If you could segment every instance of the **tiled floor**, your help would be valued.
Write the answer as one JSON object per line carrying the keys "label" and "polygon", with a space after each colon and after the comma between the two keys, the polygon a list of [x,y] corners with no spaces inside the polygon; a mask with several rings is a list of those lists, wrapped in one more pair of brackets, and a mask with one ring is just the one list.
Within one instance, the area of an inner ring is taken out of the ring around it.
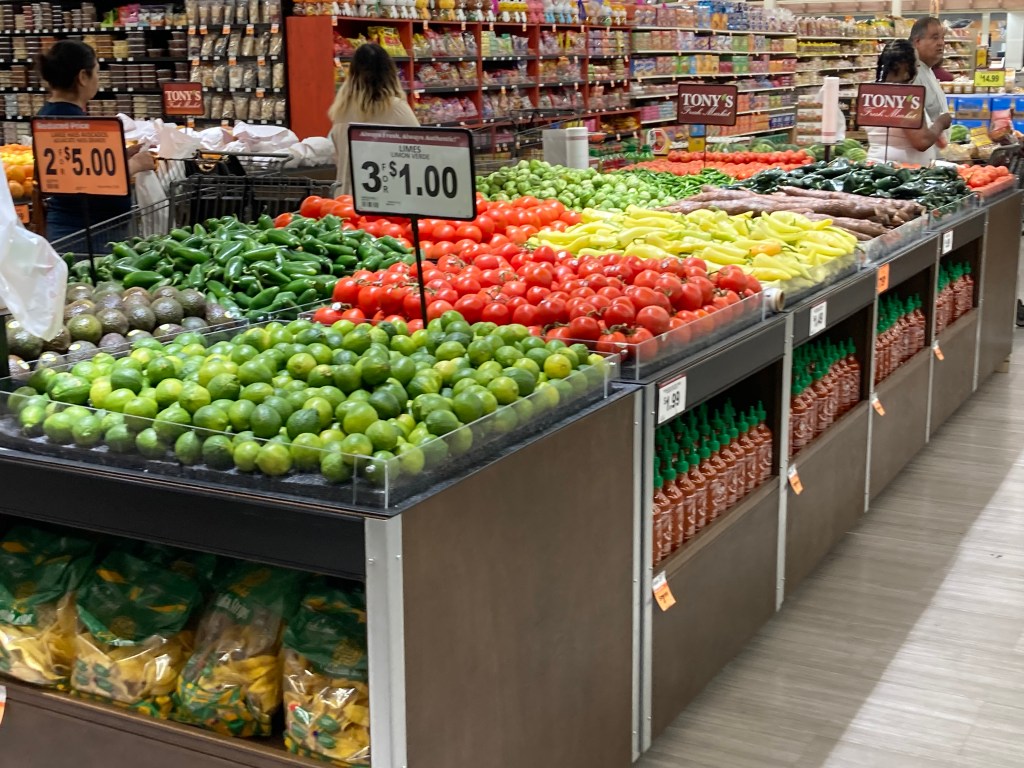
{"label": "tiled floor", "polygon": [[743,652],[663,734],[639,764],[641,768],[1006,768],[1024,765],[1024,329],[1018,335],[1011,373],[993,375],[873,504],[872,509]]}

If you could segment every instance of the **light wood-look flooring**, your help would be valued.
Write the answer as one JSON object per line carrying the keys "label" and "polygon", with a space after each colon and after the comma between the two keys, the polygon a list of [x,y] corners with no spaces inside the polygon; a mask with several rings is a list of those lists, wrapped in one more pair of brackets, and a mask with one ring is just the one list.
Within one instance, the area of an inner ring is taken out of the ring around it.
{"label": "light wood-look flooring", "polygon": [[1024,330],[1019,330],[1009,374],[994,374],[872,505],[872,509],[743,651],[657,741],[638,765],[643,768],[1024,768]]}

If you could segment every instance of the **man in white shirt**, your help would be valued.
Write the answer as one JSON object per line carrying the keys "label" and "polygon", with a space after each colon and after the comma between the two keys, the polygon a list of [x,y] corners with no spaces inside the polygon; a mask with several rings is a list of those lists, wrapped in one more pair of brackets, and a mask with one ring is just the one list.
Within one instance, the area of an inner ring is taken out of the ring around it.
{"label": "man in white shirt", "polygon": [[[918,61],[917,74],[912,84],[925,86],[925,113],[929,123],[935,123],[940,115],[948,113],[947,101],[940,84],[933,71],[934,67],[942,65],[944,50],[944,27],[936,17],[922,17],[915,22],[910,32],[910,41],[915,49]],[[934,160],[938,158],[939,149],[948,143],[948,133],[943,133],[943,139],[929,150]]]}

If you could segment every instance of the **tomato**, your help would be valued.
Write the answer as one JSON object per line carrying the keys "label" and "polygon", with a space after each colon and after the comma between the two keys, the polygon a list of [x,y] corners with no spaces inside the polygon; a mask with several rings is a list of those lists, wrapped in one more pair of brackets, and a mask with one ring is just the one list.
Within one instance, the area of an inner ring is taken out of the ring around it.
{"label": "tomato", "polygon": [[598,259],[589,259],[582,261],[576,273],[582,278],[587,278],[599,276],[603,277],[602,270],[604,266]]}
{"label": "tomato", "polygon": [[612,300],[623,296],[622,291],[617,287],[609,285],[598,290],[597,294]]}
{"label": "tomato", "polygon": [[629,286],[625,292],[627,297],[631,298],[636,306],[640,308],[659,303],[659,297],[667,302],[667,298],[650,288],[638,286]]}
{"label": "tomato", "polygon": [[342,319],[343,311],[338,307],[341,305],[333,305],[319,308],[314,314],[313,321],[322,325],[329,326]]}
{"label": "tomato", "polygon": [[707,273],[707,265],[704,260],[696,257],[688,257],[682,261],[683,265],[687,267],[697,267]]}
{"label": "tomato", "polygon": [[341,313],[341,319],[350,321],[357,324],[366,320],[366,315],[358,308],[351,308]]}
{"label": "tomato", "polygon": [[304,199],[300,205],[299,214],[309,218],[319,218],[320,207],[324,199],[314,195]]}
{"label": "tomato", "polygon": [[358,296],[358,307],[369,317],[379,311],[385,289],[379,286],[371,285],[361,287]]}
{"label": "tomato", "polygon": [[409,292],[403,299],[403,314],[410,319],[422,319],[422,302],[418,288]]}
{"label": "tomato", "polygon": [[277,228],[282,228],[286,226],[291,222],[293,217],[291,213],[286,212],[277,216],[274,220],[274,226]]}
{"label": "tomato", "polygon": [[545,339],[549,341],[556,339],[564,341],[570,341],[572,338],[569,331],[569,326],[561,325],[550,329],[545,336]]}
{"label": "tomato", "polygon": [[510,280],[502,285],[501,292],[508,296],[525,296],[527,292],[528,288],[527,284],[520,280]]}
{"label": "tomato", "polygon": [[482,253],[474,257],[473,262],[474,266],[482,270],[490,270],[497,269],[500,264],[499,257],[491,253]]}
{"label": "tomato", "polygon": [[489,241],[492,237],[496,228],[495,222],[493,218],[484,214],[477,216],[473,223],[481,231],[481,241]]}
{"label": "tomato", "polygon": [[530,304],[537,305],[552,293],[550,289],[543,286],[534,285],[528,288],[525,295],[526,299]]}
{"label": "tomato", "polygon": [[435,241],[454,241],[456,238],[456,228],[450,224],[445,222],[439,222],[434,227],[432,231],[432,236]]}
{"label": "tomato", "polygon": [[492,298],[500,303],[504,303],[512,310],[513,310],[521,306],[525,306],[530,304],[525,297],[517,296],[505,299],[499,295]]}
{"label": "tomato", "polygon": [[461,272],[465,268],[466,264],[460,257],[453,252],[438,259],[437,268],[447,274],[453,274]]}
{"label": "tomato", "polygon": [[700,305],[706,304],[710,302],[714,293],[714,285],[708,277],[696,276],[691,276],[686,279],[687,284],[696,285],[700,290],[701,300]]}
{"label": "tomato", "polygon": [[656,336],[669,331],[671,315],[664,309],[657,306],[646,306],[639,311],[636,318],[636,322]]}
{"label": "tomato", "polygon": [[361,286],[358,280],[350,277],[340,279],[335,285],[332,296],[333,301],[349,305],[352,305],[356,303]]}
{"label": "tomato", "polygon": [[441,242],[436,242],[431,246],[431,250],[427,254],[428,258],[435,259],[439,259],[455,250],[454,244],[448,241],[439,241]]}
{"label": "tomato", "polygon": [[727,265],[720,270],[718,274],[718,283],[719,287],[727,291],[732,291],[741,292],[747,288],[747,279],[745,274],[741,268],[735,265]]}
{"label": "tomato", "polygon": [[596,318],[589,316],[579,316],[572,319],[568,326],[569,332],[569,336],[574,339],[586,341],[597,341],[601,334],[601,328],[600,324]]}
{"label": "tomato", "polygon": [[404,299],[410,290],[405,286],[391,285],[384,288],[380,304],[381,311],[385,312],[385,314],[400,314],[404,306]]}
{"label": "tomato", "polygon": [[456,311],[462,314],[466,321],[471,324],[480,321],[486,302],[484,298],[478,294],[472,295],[464,295],[459,298],[453,306]]}
{"label": "tomato", "polygon": [[532,257],[533,261],[537,262],[554,263],[555,259],[555,250],[549,246],[543,245],[533,250]]}
{"label": "tomato", "polygon": [[627,339],[630,344],[641,344],[652,339],[654,337],[651,331],[644,327],[639,327],[631,332]]}
{"label": "tomato", "polygon": [[559,216],[559,219],[570,226],[580,223],[581,219],[581,215],[574,211],[567,210]]}
{"label": "tomato", "polygon": [[682,296],[683,288],[683,284],[677,275],[670,274],[662,274],[657,279],[652,287],[665,295],[674,307]]}
{"label": "tomato", "polygon": [[537,307],[529,304],[525,304],[515,308],[512,314],[511,321],[513,323],[528,326],[537,325],[540,313]]}
{"label": "tomato", "polygon": [[554,280],[554,275],[551,269],[547,265],[541,264],[530,264],[524,266],[521,272],[522,277],[527,284],[533,286],[537,286],[550,287]]}
{"label": "tomato", "polygon": [[464,274],[456,278],[453,284],[454,289],[461,295],[474,294],[482,290],[482,286],[480,281],[470,276]]}
{"label": "tomato", "polygon": [[598,292],[603,288],[609,286],[609,280],[602,274],[594,274],[584,280],[584,285],[592,289],[596,292]]}
{"label": "tomato", "polygon": [[701,286],[695,283],[691,280],[687,280],[686,284],[682,284],[678,300],[673,302],[673,307],[677,310],[684,310],[693,311],[700,308],[706,302],[703,296]]}
{"label": "tomato", "polygon": [[758,293],[762,291],[762,287],[758,280],[750,275],[746,276],[747,289],[753,293]]}
{"label": "tomato", "polygon": [[542,308],[549,314],[551,318],[548,322],[565,322],[569,319],[566,301],[560,298],[549,296],[537,306]]}
{"label": "tomato", "polygon": [[539,200],[537,198],[530,196],[525,196],[515,199],[512,203],[513,207],[518,208],[531,208],[535,207],[539,204]]}
{"label": "tomato", "polygon": [[460,240],[464,239],[468,239],[479,244],[483,238],[483,234],[481,228],[473,224],[465,223],[458,226],[456,230],[456,235]]}
{"label": "tomato", "polygon": [[481,321],[494,323],[498,325],[504,325],[508,324],[511,316],[511,311],[508,306],[497,302],[493,302],[486,305],[483,310],[481,316]]}
{"label": "tomato", "polygon": [[614,301],[605,310],[603,314],[603,318],[605,322],[609,327],[613,327],[621,325],[630,325],[634,323],[636,319],[636,311],[632,304],[627,300],[623,301]]}
{"label": "tomato", "polygon": [[633,281],[633,285],[649,288],[654,288],[661,276],[657,271],[649,269],[644,269],[636,275]]}
{"label": "tomato", "polygon": [[438,318],[446,312],[453,310],[453,306],[450,302],[442,300],[434,300],[429,303],[427,309],[427,318],[428,322]]}
{"label": "tomato", "polygon": [[626,338],[624,334],[617,331],[601,334],[596,347],[598,351],[607,354],[614,354],[622,351],[626,342]]}
{"label": "tomato", "polygon": [[529,239],[531,235],[526,226],[512,226],[507,228],[506,233],[512,243],[518,245],[524,245]]}
{"label": "tomato", "polygon": [[661,273],[665,274],[667,273],[674,274],[680,277],[684,275],[685,266],[683,261],[677,258],[671,257],[660,259],[658,266]]}

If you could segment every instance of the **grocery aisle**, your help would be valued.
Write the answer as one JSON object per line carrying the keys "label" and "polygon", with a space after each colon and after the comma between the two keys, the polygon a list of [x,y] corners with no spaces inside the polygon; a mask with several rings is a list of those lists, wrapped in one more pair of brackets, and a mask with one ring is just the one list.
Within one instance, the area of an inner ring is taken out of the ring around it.
{"label": "grocery aisle", "polygon": [[1024,331],[1018,331],[1009,375],[994,374],[878,499],[859,527],[852,531],[738,657],[664,733],[639,765],[643,768],[955,768],[1024,767],[1024,502]]}

